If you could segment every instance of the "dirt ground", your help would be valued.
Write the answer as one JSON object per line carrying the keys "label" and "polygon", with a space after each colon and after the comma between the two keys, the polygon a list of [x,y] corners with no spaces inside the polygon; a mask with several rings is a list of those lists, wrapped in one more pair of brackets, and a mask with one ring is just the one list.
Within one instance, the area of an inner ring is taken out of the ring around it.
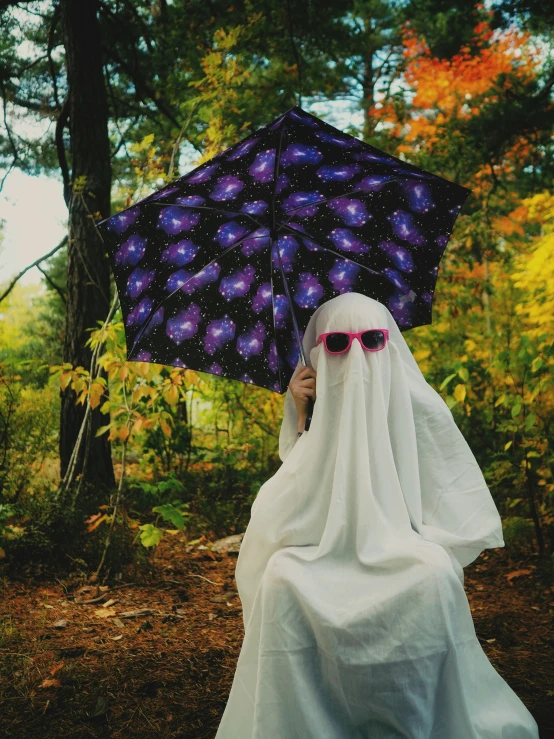
{"label": "dirt ground", "polygon": [[[156,552],[156,576],[133,582],[127,577],[93,585],[77,579],[0,581],[0,687],[1,735],[15,739],[79,738],[83,737],[213,739],[227,700],[243,636],[242,613],[234,579],[237,554],[186,548],[186,539],[166,536]],[[541,728],[541,739],[554,739],[554,587],[551,574],[537,566],[537,555],[515,557],[505,549],[486,551],[465,570],[465,585],[480,643],[494,666],[531,711]]]}

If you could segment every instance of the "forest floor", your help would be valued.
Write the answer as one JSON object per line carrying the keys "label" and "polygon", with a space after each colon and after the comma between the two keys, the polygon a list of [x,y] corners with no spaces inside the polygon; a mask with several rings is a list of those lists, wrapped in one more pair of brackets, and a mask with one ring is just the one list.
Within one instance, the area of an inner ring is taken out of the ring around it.
{"label": "forest floor", "polygon": [[[156,576],[133,583],[124,578],[102,586],[85,584],[79,578],[0,580],[0,696],[1,734],[12,739],[80,738],[85,737],[210,739],[214,737],[227,700],[243,637],[242,613],[234,578],[237,555],[187,547],[184,538],[165,536],[156,553]],[[550,575],[537,566],[537,555],[515,557],[507,548],[487,551],[465,569],[465,586],[478,638],[491,663],[531,711],[541,730],[541,739],[554,739],[554,586]]]}

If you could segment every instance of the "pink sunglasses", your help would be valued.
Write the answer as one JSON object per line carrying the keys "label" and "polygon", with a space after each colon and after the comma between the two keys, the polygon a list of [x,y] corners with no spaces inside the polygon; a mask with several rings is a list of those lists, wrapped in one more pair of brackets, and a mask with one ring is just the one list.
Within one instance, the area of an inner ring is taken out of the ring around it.
{"label": "pink sunglasses", "polygon": [[326,351],[331,354],[342,354],[349,350],[354,338],[357,338],[364,350],[369,351],[379,351],[384,348],[388,340],[389,332],[387,329],[372,329],[359,332],[348,332],[344,331],[323,333],[318,338],[316,345],[323,341]]}

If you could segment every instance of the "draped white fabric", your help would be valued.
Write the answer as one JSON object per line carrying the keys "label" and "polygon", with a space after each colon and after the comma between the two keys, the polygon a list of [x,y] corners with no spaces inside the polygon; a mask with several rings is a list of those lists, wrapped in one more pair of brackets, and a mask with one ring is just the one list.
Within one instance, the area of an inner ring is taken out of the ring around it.
{"label": "draped white fabric", "polygon": [[[317,396],[310,430],[296,441],[297,413],[291,393],[287,391],[279,448],[283,465],[259,490],[238,557],[236,579],[243,610],[245,635],[230,695],[215,739],[538,739],[538,726],[527,708],[490,663],[478,642],[463,585],[463,569],[486,548],[503,547],[501,520],[477,462],[442,398],[425,380],[389,310],[379,302],[356,293],[346,293],[323,304],[312,316],[303,339],[305,353],[317,374]],[[355,339],[347,354],[332,356],[315,343],[319,333],[337,330],[359,331],[370,328],[388,328],[390,340],[383,351],[366,353]]]}

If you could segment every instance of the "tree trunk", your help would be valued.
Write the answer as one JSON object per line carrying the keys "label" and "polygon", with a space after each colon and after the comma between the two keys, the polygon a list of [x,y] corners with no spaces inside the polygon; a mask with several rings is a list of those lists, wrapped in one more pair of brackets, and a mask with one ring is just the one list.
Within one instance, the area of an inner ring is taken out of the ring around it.
{"label": "tree trunk", "polygon": [[[69,222],[67,300],[63,361],[90,369],[91,350],[84,345],[89,335],[87,329],[98,327],[98,321],[105,321],[110,305],[110,273],[104,245],[95,226],[95,221],[110,214],[111,164],[108,131],[108,107],[103,75],[103,66],[96,0],[61,0],[61,6],[68,85],[68,102],[70,145],[71,189],[69,201]],[[98,427],[107,423],[97,407],[91,414],[92,420],[87,441],[82,446],[77,468],[87,482],[103,487],[113,487],[115,482],[110,445],[106,434],[96,438],[95,433]],[[60,458],[62,478],[65,474],[84,416],[85,406],[75,404],[75,392],[69,389],[61,394]]]}

